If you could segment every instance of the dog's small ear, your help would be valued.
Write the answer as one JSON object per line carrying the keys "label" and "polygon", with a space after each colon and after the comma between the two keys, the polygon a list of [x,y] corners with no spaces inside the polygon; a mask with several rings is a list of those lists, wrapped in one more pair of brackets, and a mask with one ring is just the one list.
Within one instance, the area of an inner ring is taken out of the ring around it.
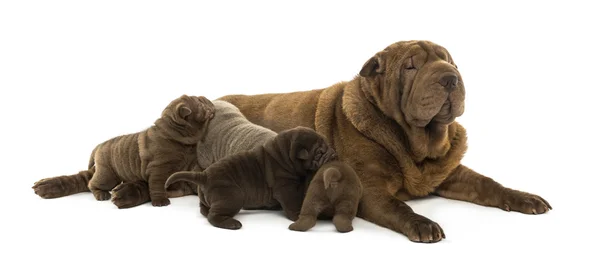
{"label": "dog's small ear", "polygon": [[303,160],[308,160],[309,158],[309,153],[306,149],[302,148],[296,155],[297,158]]}
{"label": "dog's small ear", "polygon": [[369,59],[363,66],[359,74],[360,76],[367,77],[371,77],[384,72],[384,65],[382,60],[379,54],[378,54]]}
{"label": "dog's small ear", "polygon": [[176,106],[176,112],[179,117],[183,119],[184,119],[192,113],[191,109],[184,104],[185,103],[181,103]]}

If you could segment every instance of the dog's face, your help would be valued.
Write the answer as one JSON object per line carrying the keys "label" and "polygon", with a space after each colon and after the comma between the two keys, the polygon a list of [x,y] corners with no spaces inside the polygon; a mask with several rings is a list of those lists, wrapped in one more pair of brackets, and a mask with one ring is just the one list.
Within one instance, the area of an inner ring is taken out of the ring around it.
{"label": "dog's face", "polygon": [[192,137],[203,134],[203,130],[207,127],[208,122],[214,117],[215,112],[215,108],[212,102],[203,96],[194,96],[182,95],[182,96],[170,102],[170,104],[163,110],[161,119],[165,121],[168,126],[182,137]]}
{"label": "dog's face", "polygon": [[365,78],[368,86],[363,88],[371,102],[375,104],[385,115],[400,123],[405,122],[414,127],[425,127],[430,124],[442,124],[446,125],[451,123],[464,112],[465,91],[462,78],[450,54],[445,48],[428,41],[408,41],[392,44],[366,62],[360,72],[361,76]]}
{"label": "dog's face", "polygon": [[292,129],[286,130],[284,134],[289,136],[290,146],[289,154],[290,158],[294,164],[294,168],[299,171],[307,172],[308,173],[317,171],[323,164],[328,162],[337,158],[336,152],[326,142],[323,136],[311,129],[306,127],[297,127]]}

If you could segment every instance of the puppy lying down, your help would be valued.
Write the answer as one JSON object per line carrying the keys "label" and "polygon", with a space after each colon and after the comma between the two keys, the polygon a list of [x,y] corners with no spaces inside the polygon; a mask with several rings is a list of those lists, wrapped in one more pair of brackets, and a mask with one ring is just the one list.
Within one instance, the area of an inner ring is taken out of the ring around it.
{"label": "puppy lying down", "polygon": [[[122,182],[148,183],[151,202],[155,206],[165,206],[170,203],[164,185],[170,174],[177,171],[193,169],[197,164],[195,151],[197,143],[205,136],[208,124],[214,115],[214,107],[211,101],[204,97],[182,95],[173,101],[164,109],[160,118],[155,121],[153,126],[140,132],[116,137],[108,140],[96,146],[92,153],[87,171],[83,171],[73,176],[60,176],[41,180],[35,183],[33,187],[35,193],[45,198],[59,197],[83,191],[87,187],[97,200],[107,200],[111,198],[110,191]],[[130,206],[116,204],[120,208]]]}
{"label": "puppy lying down", "polygon": [[[241,113],[237,107],[225,101],[216,100],[211,102],[214,106],[214,116],[208,125],[205,137],[196,145],[197,167],[180,170],[200,170],[205,169],[213,163],[227,156],[243,151],[247,151],[262,145],[268,140],[276,136],[277,133],[267,128],[252,123]],[[124,204],[135,206],[150,200],[147,184],[143,181],[125,183],[116,188],[113,196],[113,200],[117,205]],[[168,190],[169,197],[176,197],[193,194],[197,193],[200,198],[202,196],[201,191],[197,190],[197,185],[190,183],[178,183],[178,185],[171,185]]]}
{"label": "puppy lying down", "polygon": [[165,187],[179,181],[186,181],[198,184],[201,203],[201,213],[208,218],[209,223],[216,227],[227,229],[239,229],[242,225],[239,221],[233,218],[242,208],[250,208],[273,207],[281,205],[287,218],[291,220],[296,220],[300,212],[304,195],[305,178],[318,170],[323,164],[336,157],[334,150],[328,146],[323,137],[310,128],[304,127],[296,127],[281,132],[262,145],[251,150],[237,153],[226,157],[212,164],[202,172],[183,171],[172,174],[165,183]]}
{"label": "puppy lying down", "polygon": [[310,183],[302,207],[298,220],[289,226],[289,230],[302,231],[307,231],[315,225],[318,215],[322,213],[329,216],[333,215],[333,222],[338,232],[348,232],[353,230],[352,221],[356,215],[362,194],[362,185],[354,169],[344,162],[336,160],[326,163],[319,169]]}

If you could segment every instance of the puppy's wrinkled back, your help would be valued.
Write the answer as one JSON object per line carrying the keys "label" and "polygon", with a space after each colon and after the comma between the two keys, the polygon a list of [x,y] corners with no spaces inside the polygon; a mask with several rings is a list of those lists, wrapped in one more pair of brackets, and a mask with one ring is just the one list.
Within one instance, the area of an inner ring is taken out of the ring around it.
{"label": "puppy's wrinkled back", "polygon": [[238,108],[228,102],[219,100],[212,101],[216,108],[215,116],[210,125],[204,142],[199,142],[197,148],[198,162],[201,168],[204,169],[221,158],[243,151],[248,151],[263,144],[268,140],[275,137],[278,134],[267,128],[252,123],[240,112]]}

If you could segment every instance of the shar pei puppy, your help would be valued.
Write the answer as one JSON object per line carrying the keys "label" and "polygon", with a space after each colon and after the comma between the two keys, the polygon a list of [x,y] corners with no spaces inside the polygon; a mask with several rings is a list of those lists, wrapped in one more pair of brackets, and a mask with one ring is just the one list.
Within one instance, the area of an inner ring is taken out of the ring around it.
{"label": "shar pei puppy", "polygon": [[288,228],[295,231],[306,231],[314,227],[320,214],[327,216],[333,216],[333,222],[337,231],[343,233],[353,231],[352,220],[355,218],[362,193],[362,186],[356,172],[347,164],[342,161],[336,160],[322,165],[312,179],[306,193],[298,220],[291,224]]}
{"label": "shar pei puppy", "polygon": [[328,146],[324,138],[312,129],[305,127],[297,127],[280,132],[274,137],[268,140],[262,145],[250,150],[233,154],[216,161],[203,171],[182,171],[172,174],[167,180],[165,187],[180,181],[192,182],[198,185],[201,203],[201,214],[207,217],[210,224],[216,227],[227,229],[240,229],[243,225],[233,217],[243,208],[272,208],[281,206],[287,218],[296,221],[301,210],[304,194],[305,179],[316,172],[323,164],[335,159],[336,155],[334,150]]}
{"label": "shar pei puppy", "polygon": [[35,183],[33,187],[35,193],[43,198],[55,198],[69,195],[80,192],[91,191],[95,198],[100,201],[110,199],[113,190],[113,202],[120,208],[125,208],[137,205],[128,197],[118,197],[120,189],[131,183],[135,185],[146,194],[145,198],[151,200],[153,206],[165,206],[170,204],[168,197],[175,197],[184,195],[179,187],[170,192],[165,189],[164,185],[169,176],[176,171],[193,169],[197,165],[196,144],[205,137],[210,121],[214,117],[215,109],[211,101],[204,97],[183,95],[171,101],[151,127],[139,132],[115,137],[101,143],[94,148],[90,157],[88,169],[77,174],[53,177],[41,180]]}
{"label": "shar pei puppy", "polygon": [[351,80],[338,83],[326,88],[290,93],[273,93],[253,95],[228,95],[218,98],[236,105],[249,120],[277,132],[298,126],[310,127],[325,136],[330,145],[334,147],[340,159],[351,165],[356,171],[364,187],[357,215],[363,219],[406,235],[412,242],[436,242],[445,237],[443,230],[436,222],[414,212],[404,201],[433,194],[445,197],[527,214],[542,214],[551,209],[550,204],[540,196],[508,188],[488,177],[484,176],[461,164],[461,160],[467,149],[466,130],[454,120],[464,113],[465,90],[462,77],[451,55],[444,47],[428,41],[401,41],[387,47],[365,62],[358,75]]}

